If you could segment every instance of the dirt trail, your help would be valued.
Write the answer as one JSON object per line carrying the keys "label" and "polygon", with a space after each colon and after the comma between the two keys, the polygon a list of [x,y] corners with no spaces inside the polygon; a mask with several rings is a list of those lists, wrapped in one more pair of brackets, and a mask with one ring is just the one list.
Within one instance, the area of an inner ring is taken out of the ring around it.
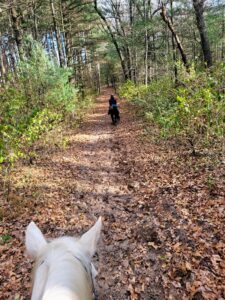
{"label": "dirt trail", "polygon": [[[24,258],[24,230],[31,219],[35,221],[47,236],[58,236],[66,234],[80,234],[93,224],[98,216],[103,216],[104,226],[100,248],[96,263],[99,270],[98,283],[99,300],[112,299],[130,299],[135,300],[134,285],[137,289],[139,284],[135,281],[137,276],[144,277],[139,286],[139,293],[144,295],[140,299],[151,299],[146,294],[146,284],[149,285],[152,270],[147,276],[149,266],[145,265],[145,271],[136,270],[134,253],[140,262],[147,259],[143,257],[143,251],[136,246],[136,242],[132,241],[138,220],[133,209],[128,207],[135,201],[132,190],[126,180],[127,175],[121,171],[121,163],[126,164],[126,146],[121,140],[127,136],[134,136],[132,126],[132,116],[127,116],[122,112],[122,119],[119,126],[113,126],[107,113],[109,96],[112,90],[104,90],[91,111],[86,115],[85,120],[80,127],[65,134],[68,146],[63,150],[49,149],[41,149],[41,154],[32,165],[21,164],[14,172],[12,188],[10,200],[13,205],[4,209],[9,213],[4,220],[4,225],[1,229],[1,234],[10,234],[13,241],[0,246],[2,255],[0,261],[3,272],[0,276],[0,280],[2,287],[0,294],[0,299],[29,299],[30,281],[31,275],[27,271],[32,269],[32,265]],[[151,293],[155,293],[155,286]],[[135,271],[141,273],[135,275]]]}
{"label": "dirt trail", "polygon": [[[107,112],[109,95],[112,91],[106,89],[98,99],[96,104],[92,112],[86,116],[86,120],[81,126],[76,134],[70,137],[70,146],[68,150],[63,153],[63,157],[52,158],[52,161],[58,162],[59,166],[58,172],[61,173],[62,181],[74,182],[73,192],[69,194],[72,198],[80,228],[83,228],[84,223],[81,219],[90,224],[99,216],[103,216],[104,222],[104,231],[99,253],[98,295],[100,300],[111,299],[136,299],[134,287],[138,290],[138,299],[150,299],[151,295],[156,295],[156,299],[163,299],[162,293],[153,279],[153,286],[150,287],[152,281],[151,277],[155,277],[154,270],[150,268],[149,254],[144,253],[142,246],[138,249],[135,238],[138,225],[138,217],[135,210],[132,206],[136,201],[133,195],[133,186],[128,183],[126,178],[128,174],[124,173],[120,166],[121,164],[126,163],[127,156],[126,143],[132,143],[132,139],[135,138],[134,130],[137,129],[137,122],[134,123],[135,129],[131,125],[134,116],[122,114],[122,120],[118,127],[112,126]],[[142,260],[144,264],[144,271],[141,266],[136,270],[135,262],[137,259],[140,264]],[[139,275],[141,279],[139,284]],[[148,263],[144,263],[147,259]],[[67,189],[64,185],[64,190]]]}
{"label": "dirt trail", "polygon": [[[11,192],[8,203],[3,201],[3,225],[0,229],[0,235],[11,238],[0,246],[0,262],[2,271],[0,275],[0,299],[29,299],[32,265],[24,256],[24,230],[31,219],[36,221],[46,235],[50,237],[68,234],[78,235],[87,230],[101,214],[104,220],[104,228],[98,254],[95,258],[99,274],[97,279],[99,300],[149,300],[180,299],[184,300],[225,299],[224,282],[225,271],[224,258],[224,193],[222,178],[224,173],[222,157],[218,156],[215,164],[210,156],[192,157],[186,148],[165,142],[144,139],[142,123],[134,115],[128,104],[121,101],[121,123],[117,126],[112,126],[107,112],[108,104],[107,100],[112,90],[103,90],[96,103],[86,116],[80,128],[66,132],[64,138],[67,145],[65,149],[50,146],[39,149],[39,155],[31,165],[21,164],[17,167],[13,175]],[[213,185],[207,182],[213,177]],[[153,128],[148,137],[154,134]]]}

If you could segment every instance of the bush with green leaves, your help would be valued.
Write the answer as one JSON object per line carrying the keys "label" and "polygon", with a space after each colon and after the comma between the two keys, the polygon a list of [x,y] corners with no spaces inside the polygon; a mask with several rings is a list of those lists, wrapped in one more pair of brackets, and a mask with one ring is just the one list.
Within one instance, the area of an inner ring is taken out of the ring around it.
{"label": "bush with green leaves", "polygon": [[49,130],[57,123],[70,113],[73,113],[78,105],[78,89],[74,88],[69,82],[69,78],[71,75],[71,70],[67,68],[60,68],[55,62],[51,61],[45,51],[40,44],[28,38],[25,43],[24,48],[28,58],[19,63],[17,77],[7,82],[1,91],[0,96],[1,107],[0,108],[0,163],[5,162],[13,162],[19,157],[25,156],[29,146],[45,132]]}
{"label": "bush with green leaves", "polygon": [[162,136],[177,135],[184,135],[190,139],[200,136],[205,140],[210,141],[217,137],[221,137],[224,135],[225,109],[225,65],[222,64],[209,71],[196,72],[192,69],[190,73],[180,72],[179,82],[176,86],[170,76],[164,76],[157,80],[153,80],[147,87],[143,85],[136,85],[132,82],[126,82],[120,89],[120,95],[135,103],[145,117],[147,121],[156,123],[160,125]]}

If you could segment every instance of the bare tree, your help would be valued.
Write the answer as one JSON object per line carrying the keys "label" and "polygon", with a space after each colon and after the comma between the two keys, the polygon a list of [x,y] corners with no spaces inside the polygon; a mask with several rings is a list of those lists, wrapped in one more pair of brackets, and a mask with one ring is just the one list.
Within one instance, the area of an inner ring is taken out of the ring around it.
{"label": "bare tree", "polygon": [[179,37],[175,29],[171,20],[167,15],[166,8],[164,4],[162,4],[161,8],[161,12],[160,14],[163,20],[167,25],[172,34],[173,37],[176,42],[177,46],[178,49],[181,55],[182,60],[185,67],[186,67],[187,71],[189,71],[189,65],[186,53],[185,52],[183,46]]}
{"label": "bare tree", "polygon": [[106,18],[101,10],[98,6],[97,0],[94,0],[94,6],[96,11],[104,23],[107,29],[113,43],[115,47],[120,60],[121,65],[123,72],[123,73],[125,80],[129,79],[128,71],[124,58],[124,56],[114,33],[111,27]]}

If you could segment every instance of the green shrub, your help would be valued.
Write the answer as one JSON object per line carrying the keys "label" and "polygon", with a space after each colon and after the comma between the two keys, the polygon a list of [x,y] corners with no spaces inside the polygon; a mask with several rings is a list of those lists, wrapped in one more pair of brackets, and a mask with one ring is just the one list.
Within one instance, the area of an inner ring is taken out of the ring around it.
{"label": "green shrub", "polygon": [[71,74],[71,70],[67,68],[61,68],[55,63],[50,61],[42,46],[38,43],[27,38],[25,45],[25,49],[29,54],[29,59],[25,60],[18,65],[18,74],[16,79],[10,81],[5,85],[0,97],[1,104],[0,111],[0,163],[5,162],[13,162],[18,158],[26,155],[30,145],[36,140],[45,132],[51,129],[56,123],[61,121],[66,116],[70,113],[73,114],[78,105],[78,90],[69,84],[69,77]]}
{"label": "green shrub", "polygon": [[189,139],[199,135],[204,139],[208,140],[218,137],[222,137],[224,134],[225,110],[225,65],[218,65],[210,73],[202,72],[195,72],[192,69],[189,75],[185,72],[180,72],[179,84],[176,87],[171,78],[166,75],[158,80],[153,80],[147,87],[142,85],[136,85],[131,82],[125,83],[120,89],[120,95],[126,98],[136,104],[142,112],[148,122],[154,122],[160,125],[162,135],[186,135]]}
{"label": "green shrub", "polygon": [[125,98],[129,100],[133,100],[135,96],[136,97],[138,93],[138,86],[136,86],[134,82],[129,80],[123,84],[119,89],[119,92],[120,96]]}

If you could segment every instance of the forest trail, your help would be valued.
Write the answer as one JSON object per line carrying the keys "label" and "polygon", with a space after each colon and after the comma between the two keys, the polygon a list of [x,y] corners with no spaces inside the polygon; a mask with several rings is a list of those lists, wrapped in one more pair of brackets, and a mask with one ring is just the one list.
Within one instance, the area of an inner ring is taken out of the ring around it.
{"label": "forest trail", "polygon": [[[85,219],[94,221],[97,216],[102,216],[104,225],[102,242],[99,252],[99,264],[98,262],[99,275],[97,280],[98,284],[98,295],[100,300],[109,299],[136,299],[134,288],[139,285],[134,281],[136,276],[131,264],[138,258],[133,256],[136,252],[134,248],[138,251],[135,240],[131,241],[138,223],[138,219],[134,208],[129,208],[135,201],[133,194],[133,186],[127,183],[127,177],[129,175],[124,173],[120,162],[127,164],[127,158],[126,143],[132,143],[131,135],[134,138],[132,123],[133,118],[131,114],[125,114],[126,109],[121,101],[122,113],[122,118],[121,123],[117,126],[112,126],[110,117],[107,115],[108,105],[108,100],[113,90],[107,89],[102,91],[92,112],[87,115],[86,119],[75,136],[71,146],[72,151],[64,157],[64,161],[68,161],[71,165],[72,175],[76,182],[76,190],[74,194],[75,207],[78,203],[78,215],[82,215]],[[148,270],[147,281],[145,283],[146,269],[143,273],[138,275],[142,277],[139,293],[142,294],[142,299],[146,299],[146,284],[149,285],[149,281],[152,271]],[[161,295],[154,283],[154,288],[151,287],[151,294]],[[139,259],[144,260],[144,253],[140,252]],[[147,294],[150,296],[149,289]],[[82,227],[82,221],[79,225]],[[126,142],[124,145],[123,138]],[[162,295],[159,299],[163,299]]]}
{"label": "forest trail", "polygon": [[[7,212],[1,234],[9,234],[11,238],[8,243],[0,245],[1,255],[0,261],[2,272],[0,276],[1,288],[0,299],[29,299],[32,266],[24,256],[24,230],[32,218],[48,237],[64,235],[78,235],[87,230],[95,221],[98,216],[102,215],[104,227],[99,251],[95,259],[99,274],[97,279],[99,300],[120,300],[209,299],[223,299],[223,275],[222,254],[224,242],[223,231],[224,222],[222,206],[224,202],[223,187],[218,184],[216,190],[211,185],[208,190],[203,184],[205,178],[202,169],[207,167],[212,162],[196,158],[190,158],[188,153],[177,151],[177,146],[145,140],[143,133],[143,123],[135,117],[129,104],[123,101],[119,101],[121,109],[121,123],[117,126],[113,126],[107,113],[109,96],[112,90],[105,88],[79,128],[66,132],[67,148],[61,149],[48,147],[40,150],[41,154],[37,157],[32,165],[21,164],[13,173],[11,196],[11,206],[6,206]],[[209,169],[215,181],[221,182],[222,168]]]}
{"label": "forest trail", "polygon": [[[63,150],[45,149],[32,166],[23,165],[14,172],[12,198],[22,202],[23,208],[10,213],[5,224],[14,241],[14,245],[11,249],[7,243],[2,247],[3,255],[1,261],[4,271],[1,277],[3,286],[0,299],[10,299],[14,296],[23,299],[29,299],[31,276],[27,271],[33,267],[24,258],[24,229],[32,218],[49,237],[67,234],[79,234],[89,228],[95,221],[98,216],[102,216],[104,225],[97,266],[99,271],[98,280],[98,295],[100,300],[111,299],[136,299],[136,292],[146,295],[146,288],[149,284],[152,272],[145,267],[145,272],[138,275],[142,278],[138,288],[134,273],[134,262],[137,258],[140,263],[146,259],[145,254],[136,246],[136,242],[130,240],[138,223],[137,216],[132,206],[135,201],[132,193],[134,186],[128,184],[121,163],[126,164],[126,146],[121,140],[130,136],[135,136],[132,126],[132,116],[124,113],[124,105],[121,101],[122,113],[122,120],[118,126],[112,126],[111,118],[107,115],[109,95],[114,92],[106,88],[98,98],[94,106],[85,117],[84,121],[79,128],[72,132],[66,133],[68,146]],[[158,287],[154,287],[150,293],[162,294],[156,291]],[[6,233],[6,229],[2,229],[2,233]],[[137,292],[133,291],[136,285]],[[144,295],[141,299],[147,299]]]}

